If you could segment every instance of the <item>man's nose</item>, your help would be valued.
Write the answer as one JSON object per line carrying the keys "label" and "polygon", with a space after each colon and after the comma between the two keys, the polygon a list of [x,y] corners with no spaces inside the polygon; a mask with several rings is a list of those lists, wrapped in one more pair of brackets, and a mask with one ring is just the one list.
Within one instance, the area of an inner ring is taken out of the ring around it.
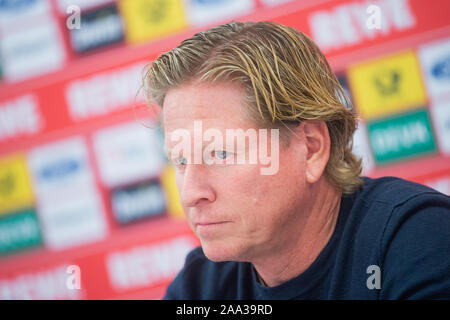
{"label": "man's nose", "polygon": [[204,165],[198,164],[188,164],[185,169],[182,184],[183,182],[182,190],[180,195],[180,199],[184,207],[193,207],[198,205],[202,202],[213,202],[216,197],[215,193],[209,182],[208,170]]}

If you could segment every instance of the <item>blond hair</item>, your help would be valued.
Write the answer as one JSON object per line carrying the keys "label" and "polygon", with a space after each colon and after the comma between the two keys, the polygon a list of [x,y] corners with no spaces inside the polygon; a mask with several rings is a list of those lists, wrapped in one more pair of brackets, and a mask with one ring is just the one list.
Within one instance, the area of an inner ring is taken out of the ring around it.
{"label": "blond hair", "polygon": [[[196,34],[173,49],[162,54],[149,65],[144,76],[144,88],[147,98],[162,107],[167,90],[194,81],[205,81],[209,82],[226,81],[234,82],[244,86],[251,116],[258,119],[261,125],[268,123],[272,126],[284,126],[289,129],[304,120],[326,121],[331,141],[330,155],[325,171],[327,178],[345,194],[354,193],[361,185],[361,160],[352,153],[353,134],[357,127],[357,118],[343,103],[348,103],[342,88],[321,51],[310,38],[296,29],[273,22],[232,22]],[[284,130],[284,135],[290,136],[288,132],[293,130]]]}

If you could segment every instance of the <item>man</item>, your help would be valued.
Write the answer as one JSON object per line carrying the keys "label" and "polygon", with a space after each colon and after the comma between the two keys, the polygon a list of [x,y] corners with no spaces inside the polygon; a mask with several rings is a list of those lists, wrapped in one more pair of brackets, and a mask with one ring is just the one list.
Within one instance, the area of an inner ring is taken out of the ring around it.
{"label": "man", "polygon": [[[342,104],[343,91],[322,53],[308,37],[294,29],[272,22],[244,23],[233,22],[199,33],[184,41],[176,48],[163,54],[149,66],[144,79],[148,98],[162,107],[166,152],[176,167],[176,179],[183,208],[190,226],[201,241],[201,246],[188,254],[184,267],[166,291],[165,299],[434,299],[450,298],[450,198],[428,187],[391,177],[375,179],[360,177],[362,162],[352,154],[351,141],[357,123],[355,115]],[[262,172],[269,165],[268,159],[277,163],[268,172]]]}

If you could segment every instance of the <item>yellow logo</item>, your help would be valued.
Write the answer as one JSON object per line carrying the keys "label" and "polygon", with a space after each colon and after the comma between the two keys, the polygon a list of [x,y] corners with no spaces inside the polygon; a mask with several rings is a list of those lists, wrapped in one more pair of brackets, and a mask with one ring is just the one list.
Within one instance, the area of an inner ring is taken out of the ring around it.
{"label": "yellow logo", "polygon": [[186,28],[186,18],[181,0],[124,0],[119,2],[121,11],[125,21],[126,27],[126,38],[131,43],[142,42],[166,35]]}
{"label": "yellow logo", "polygon": [[29,206],[33,203],[33,197],[28,172],[26,166],[24,157],[20,155],[0,159],[0,215],[4,215],[6,213]]}
{"label": "yellow logo", "polygon": [[355,103],[357,109],[363,118],[370,120],[398,113],[404,111],[417,108],[426,104],[426,95],[423,86],[418,63],[414,52],[409,51],[354,66],[349,71],[349,82],[352,89]]}
{"label": "yellow logo", "polygon": [[168,213],[171,216],[177,218],[185,218],[183,211],[180,201],[178,190],[176,185],[175,174],[175,168],[171,165],[167,165],[163,172],[161,176],[161,183],[166,193]]}

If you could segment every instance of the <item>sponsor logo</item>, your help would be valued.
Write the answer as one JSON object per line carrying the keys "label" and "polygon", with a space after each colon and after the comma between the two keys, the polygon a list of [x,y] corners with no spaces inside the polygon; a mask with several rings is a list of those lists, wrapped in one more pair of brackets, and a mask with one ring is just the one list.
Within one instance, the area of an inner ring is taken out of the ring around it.
{"label": "sponsor logo", "polygon": [[0,178],[0,194],[8,196],[10,196],[15,188],[16,188],[16,184],[14,178],[13,172],[9,171],[5,171],[7,172],[3,172],[3,174]]}
{"label": "sponsor logo", "polygon": [[94,136],[94,148],[102,180],[108,186],[112,187],[120,185],[132,183],[136,181],[157,176],[160,172],[165,161],[162,149],[162,137],[154,130],[145,127],[136,123],[130,123],[100,130]]}
{"label": "sponsor logo", "polygon": [[72,190],[78,188],[85,188],[93,184],[93,178],[89,167],[88,152],[84,141],[79,138],[72,138],[67,140],[57,142],[47,145],[37,147],[30,152],[28,156],[28,161],[34,178],[36,191],[37,189],[38,194],[60,192],[62,188],[66,190]]}
{"label": "sponsor logo", "polygon": [[426,103],[427,101],[416,56],[413,51],[405,51],[407,52],[398,53],[372,61],[359,64],[354,66],[349,69],[349,75],[348,79],[352,88],[353,98],[358,111],[365,120],[373,120],[377,118],[382,118],[402,112],[414,109]]}
{"label": "sponsor logo", "polygon": [[40,175],[43,179],[48,180],[58,179],[62,177],[66,177],[71,175],[77,172],[81,167],[80,163],[74,159],[67,158],[51,164],[47,166],[42,168]]}
{"label": "sponsor logo", "polygon": [[17,23],[17,20],[23,21],[27,19],[31,16],[34,16],[45,13],[48,13],[50,9],[50,5],[49,1],[41,0],[0,0],[0,26],[4,26],[11,23]]}
{"label": "sponsor logo", "polygon": [[26,273],[15,276],[8,279],[6,278],[0,279],[0,299],[5,300],[28,300],[33,299],[40,300],[71,299],[79,299],[83,298],[83,291],[70,289],[67,285],[68,277],[67,271],[69,266],[65,265],[59,265],[50,269],[49,269]]}
{"label": "sponsor logo", "polygon": [[62,202],[50,202],[48,201],[40,203],[38,208],[42,224],[43,234],[46,246],[55,250],[62,250],[103,239],[107,234],[107,229],[102,206],[96,192],[90,189],[91,195],[85,194],[80,197],[67,198]]}
{"label": "sponsor logo", "polygon": [[375,160],[379,163],[384,163],[399,159],[409,158],[410,157],[434,152],[436,149],[427,110],[420,110],[411,113],[369,123],[368,126],[371,144],[374,152]]}
{"label": "sponsor logo", "polygon": [[80,121],[95,117],[105,115],[123,109],[132,107],[134,104],[142,101],[142,96],[136,96],[139,89],[139,80],[145,63],[138,63],[133,65],[118,69],[113,71],[100,73],[89,77],[71,82],[66,88],[66,97],[69,109],[69,114],[74,121]]}
{"label": "sponsor logo", "polygon": [[[65,212],[70,209],[71,204],[77,199],[89,199],[96,198],[98,194],[93,175],[91,171],[87,148],[83,139],[79,137],[76,137],[56,142],[46,145],[39,146],[30,151],[28,155],[28,163],[33,176],[34,188],[39,208],[53,208],[61,206],[60,210]],[[85,215],[80,213],[80,219]]]}
{"label": "sponsor logo", "polygon": [[112,253],[106,257],[106,263],[110,282],[113,288],[117,291],[124,291],[153,286],[173,278],[182,267],[187,254],[196,244],[192,237],[184,236],[180,236],[168,241],[150,245],[137,246],[125,251],[120,251]]}
{"label": "sponsor logo", "polygon": [[59,69],[63,64],[66,58],[59,31],[56,21],[49,18],[44,22],[16,33],[6,32],[0,42],[0,46],[3,63],[5,80],[13,82],[19,81],[33,77],[52,71]]}
{"label": "sponsor logo", "polygon": [[24,157],[20,155],[10,156],[6,158],[0,159],[0,215],[4,214],[9,211],[13,211],[25,207],[31,206],[34,200],[32,192],[28,171],[25,162]]}
{"label": "sponsor logo", "polygon": [[87,12],[81,14],[80,28],[72,29],[70,32],[70,37],[72,46],[76,52],[80,53],[117,43],[123,40],[124,38],[122,22],[115,5],[111,5],[102,8]]}
{"label": "sponsor logo", "polygon": [[41,244],[41,237],[37,218],[34,210],[30,210],[23,212],[17,213],[4,217],[0,219],[0,255],[28,248],[37,246]]}
{"label": "sponsor logo", "polygon": [[387,96],[395,94],[399,91],[401,75],[399,71],[394,69],[382,70],[374,75],[373,80],[374,85],[378,92],[382,96]]}
{"label": "sponsor logo", "polygon": [[[407,30],[416,27],[416,18],[411,8],[409,0],[395,0],[389,1],[379,0],[377,1],[372,1],[370,6],[365,2],[351,2],[336,6],[328,10],[323,10],[315,12],[309,16],[308,20],[313,39],[323,51],[327,51],[340,49],[349,46],[357,45],[367,40],[371,40],[377,37],[387,35],[392,32]],[[372,8],[377,8],[377,10],[369,10]]]}
{"label": "sponsor logo", "polygon": [[176,180],[175,176],[176,172],[174,167],[168,164],[163,171],[160,178],[162,186],[163,186],[167,201],[167,212],[171,217],[178,218],[184,218],[184,213],[180,201],[178,189],[176,184]]}
{"label": "sponsor logo", "polygon": [[120,223],[127,223],[145,218],[163,214],[165,213],[166,208],[165,206],[166,202],[164,194],[159,182],[155,181],[151,181],[133,186],[123,188],[112,191],[111,198],[112,196],[112,207],[115,218]]}
{"label": "sponsor logo", "polygon": [[118,2],[125,21],[126,38],[128,42],[135,43],[145,41],[173,33],[181,30],[187,27],[182,1],[178,0],[126,0]]}
{"label": "sponsor logo", "polygon": [[20,11],[29,7],[34,4],[38,3],[40,1],[36,0],[1,0],[0,3],[0,10],[15,11]]}
{"label": "sponsor logo", "polygon": [[10,100],[4,102],[0,104],[0,141],[9,139],[25,135],[33,135],[41,131],[43,127],[43,118],[39,111],[37,99],[34,95],[29,94]]}
{"label": "sponsor logo", "polygon": [[435,64],[431,69],[431,73],[436,79],[441,80],[449,80],[450,78],[450,55],[448,55],[435,63]]}
{"label": "sponsor logo", "polygon": [[438,103],[445,101],[449,101],[450,97],[450,39],[446,39],[424,45],[419,50],[419,55],[422,68],[425,79],[425,83],[428,92],[432,100]]}

